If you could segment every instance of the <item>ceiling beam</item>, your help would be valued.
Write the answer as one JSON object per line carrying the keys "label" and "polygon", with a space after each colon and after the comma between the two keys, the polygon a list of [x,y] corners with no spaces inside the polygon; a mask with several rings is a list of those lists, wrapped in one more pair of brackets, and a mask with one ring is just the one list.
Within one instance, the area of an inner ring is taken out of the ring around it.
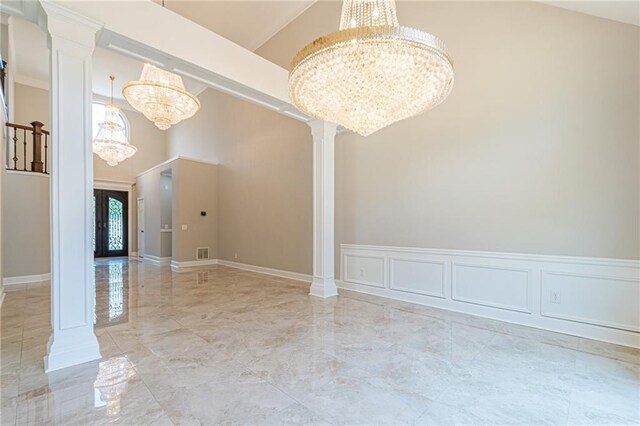
{"label": "ceiling beam", "polygon": [[[105,0],[97,2],[86,2],[51,0],[41,0],[41,2],[75,16],[99,23],[102,28],[99,32],[97,44],[188,77],[215,89],[260,105],[302,121],[308,122],[309,118],[294,107],[288,97],[288,72],[279,66],[201,26],[149,0]],[[34,13],[33,7],[26,10],[16,10],[16,2],[11,9],[4,8],[5,2],[1,2],[0,9],[4,12],[42,23],[43,13]],[[31,2],[21,2],[17,5]]]}

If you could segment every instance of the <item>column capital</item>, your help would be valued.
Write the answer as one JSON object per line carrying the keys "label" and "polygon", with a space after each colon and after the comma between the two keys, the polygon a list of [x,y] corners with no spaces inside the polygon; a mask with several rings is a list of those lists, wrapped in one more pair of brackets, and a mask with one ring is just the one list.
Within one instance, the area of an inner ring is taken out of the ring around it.
{"label": "column capital", "polygon": [[104,27],[101,23],[62,6],[50,0],[41,0],[41,4],[44,11],[44,22],[40,24],[51,38],[58,38],[73,42],[80,47],[88,48],[92,52],[95,46],[96,33]]}
{"label": "column capital", "polygon": [[322,120],[314,119],[307,122],[311,129],[312,135],[314,139],[320,138],[335,137],[337,130],[337,126],[335,123],[329,122]]}

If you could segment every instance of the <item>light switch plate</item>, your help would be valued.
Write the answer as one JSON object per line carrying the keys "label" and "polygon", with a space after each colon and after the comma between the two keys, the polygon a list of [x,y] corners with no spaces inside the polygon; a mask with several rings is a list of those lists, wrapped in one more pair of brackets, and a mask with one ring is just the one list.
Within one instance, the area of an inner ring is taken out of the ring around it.
{"label": "light switch plate", "polygon": [[181,227],[182,230],[187,230],[188,228],[189,227],[185,224],[184,223]]}

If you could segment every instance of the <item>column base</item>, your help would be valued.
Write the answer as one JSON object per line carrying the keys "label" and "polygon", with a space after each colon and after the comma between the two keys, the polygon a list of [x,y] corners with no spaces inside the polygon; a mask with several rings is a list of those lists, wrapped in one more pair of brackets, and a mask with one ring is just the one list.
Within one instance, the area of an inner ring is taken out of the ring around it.
{"label": "column base", "polygon": [[68,331],[60,334],[64,335],[54,337],[53,333],[49,340],[47,354],[44,358],[44,364],[46,373],[91,361],[101,358],[100,350],[98,341],[92,330],[88,333],[84,331],[80,333]]}
{"label": "column base", "polygon": [[310,289],[310,295],[318,297],[327,298],[339,295],[338,294],[337,287],[333,278],[329,279],[325,279],[319,278],[314,277]]}

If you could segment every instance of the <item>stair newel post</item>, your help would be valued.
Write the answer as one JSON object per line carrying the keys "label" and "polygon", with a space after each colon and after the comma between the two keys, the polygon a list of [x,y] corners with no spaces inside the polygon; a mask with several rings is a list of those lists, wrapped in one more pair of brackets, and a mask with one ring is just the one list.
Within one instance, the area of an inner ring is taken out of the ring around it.
{"label": "stair newel post", "polygon": [[33,160],[31,163],[31,171],[36,172],[43,172],[42,151],[42,133],[43,122],[35,121],[31,123],[33,130],[32,129],[33,141]]}

